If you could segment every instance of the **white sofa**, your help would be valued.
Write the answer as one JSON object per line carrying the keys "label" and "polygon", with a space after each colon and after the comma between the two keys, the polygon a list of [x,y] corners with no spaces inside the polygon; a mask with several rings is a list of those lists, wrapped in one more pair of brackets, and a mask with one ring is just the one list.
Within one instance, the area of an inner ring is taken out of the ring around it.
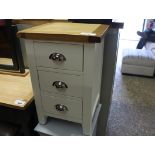
{"label": "white sofa", "polygon": [[141,49],[124,49],[123,52],[122,67],[121,71],[123,72],[121,73],[128,74],[138,75],[147,76],[154,76],[155,68],[155,43],[148,42],[147,44],[146,42],[145,48]]}

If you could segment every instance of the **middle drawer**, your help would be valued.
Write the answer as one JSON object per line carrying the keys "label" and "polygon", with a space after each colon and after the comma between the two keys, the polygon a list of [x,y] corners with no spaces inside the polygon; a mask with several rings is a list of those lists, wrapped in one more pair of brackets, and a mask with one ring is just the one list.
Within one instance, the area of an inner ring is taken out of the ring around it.
{"label": "middle drawer", "polygon": [[42,71],[38,71],[40,84],[41,90],[50,92],[52,93],[56,93],[64,95],[79,97],[82,97],[82,80],[82,76],[80,75],[73,75],[61,73],[51,72]]}

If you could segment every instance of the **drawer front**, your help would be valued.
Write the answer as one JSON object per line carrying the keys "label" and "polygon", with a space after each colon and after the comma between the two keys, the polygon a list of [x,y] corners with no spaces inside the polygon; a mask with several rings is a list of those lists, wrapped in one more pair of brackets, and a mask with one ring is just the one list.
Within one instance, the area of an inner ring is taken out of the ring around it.
{"label": "drawer front", "polygon": [[78,71],[82,71],[83,61],[83,46],[81,45],[69,44],[53,43],[49,43],[35,42],[34,45],[35,52],[37,64],[37,66],[43,67],[47,67],[61,69]]}
{"label": "drawer front", "polygon": [[82,100],[78,99],[74,99],[65,97],[61,97],[49,96],[50,95],[42,92],[42,102],[43,108],[45,111],[46,112],[55,115],[52,117],[56,116],[54,117],[58,116],[59,119],[61,117],[63,119],[70,120],[74,120],[74,119],[78,120],[82,120]]}
{"label": "drawer front", "polygon": [[64,95],[79,97],[82,97],[82,76],[78,75],[72,75],[59,73],[51,72],[42,71],[38,71],[39,75],[39,78],[41,90],[46,91],[53,93],[56,93]]}

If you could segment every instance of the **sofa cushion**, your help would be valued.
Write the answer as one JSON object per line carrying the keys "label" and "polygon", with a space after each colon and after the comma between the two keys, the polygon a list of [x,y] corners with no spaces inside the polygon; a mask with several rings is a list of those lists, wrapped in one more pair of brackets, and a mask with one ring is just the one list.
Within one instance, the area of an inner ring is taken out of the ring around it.
{"label": "sofa cushion", "polygon": [[124,49],[123,52],[123,59],[122,63],[131,65],[144,66],[151,67],[155,67],[155,56],[150,50],[142,49],[143,50],[139,49]]}
{"label": "sofa cushion", "polygon": [[151,42],[147,42],[145,46],[146,50],[151,50],[154,55],[155,55],[155,43]]}

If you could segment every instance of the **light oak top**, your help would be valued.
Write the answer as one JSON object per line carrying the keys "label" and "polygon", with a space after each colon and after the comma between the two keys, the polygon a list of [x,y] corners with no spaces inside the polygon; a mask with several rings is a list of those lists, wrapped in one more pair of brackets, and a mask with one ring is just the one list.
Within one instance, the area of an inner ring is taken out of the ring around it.
{"label": "light oak top", "polygon": [[37,26],[27,29],[20,31],[17,34],[17,36],[23,38],[27,39],[42,40],[50,40],[59,41],[78,42],[91,42],[89,43],[101,42],[101,40],[104,35],[108,29],[109,26],[108,25],[96,24],[85,24],[79,23],[61,22],[50,22],[52,23],[48,23]]}
{"label": "light oak top", "polygon": [[13,19],[13,23],[16,24],[26,24],[35,26],[43,24],[48,23],[55,21],[60,22],[70,22],[66,19],[67,20],[63,19]]}
{"label": "light oak top", "polygon": [[[0,105],[13,108],[18,109],[24,110],[30,104],[33,99],[33,93],[31,81],[30,77],[30,73],[24,77],[19,76],[15,76],[11,75],[0,74]],[[21,99],[26,102],[22,104],[21,105],[14,102],[19,99]]]}
{"label": "light oak top", "polygon": [[13,65],[13,62],[11,58],[1,58],[0,56],[0,64],[7,65]]}
{"label": "light oak top", "polygon": [[23,24],[34,25],[34,26],[43,24],[54,21],[51,19],[14,19],[13,22],[15,24]]}

